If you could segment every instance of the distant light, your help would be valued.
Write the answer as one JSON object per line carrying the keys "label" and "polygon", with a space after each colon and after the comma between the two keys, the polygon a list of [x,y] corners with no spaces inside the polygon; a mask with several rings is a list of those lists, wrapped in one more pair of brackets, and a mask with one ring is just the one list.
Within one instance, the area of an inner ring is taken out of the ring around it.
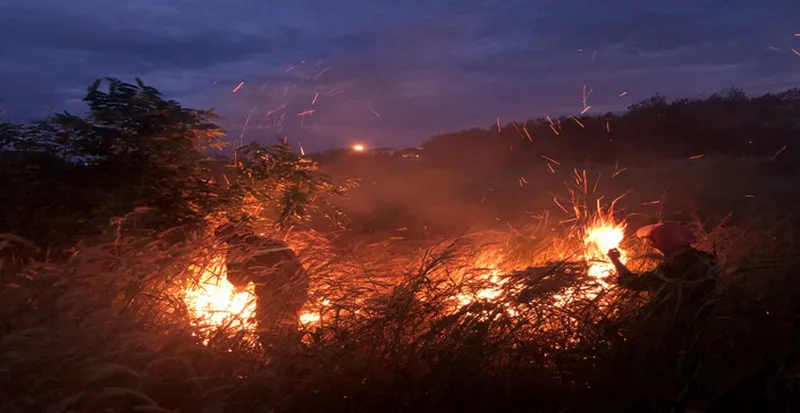
{"label": "distant light", "polygon": [[364,145],[358,144],[354,145],[353,145],[352,149],[357,152],[361,152],[365,151],[365,149]]}

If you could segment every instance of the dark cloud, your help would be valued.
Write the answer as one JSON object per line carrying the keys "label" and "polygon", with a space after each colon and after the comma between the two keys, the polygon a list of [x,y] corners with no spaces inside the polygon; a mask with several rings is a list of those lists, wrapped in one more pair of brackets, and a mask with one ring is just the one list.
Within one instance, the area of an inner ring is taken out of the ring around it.
{"label": "dark cloud", "polygon": [[670,97],[706,95],[733,85],[757,93],[798,85],[800,60],[789,48],[800,49],[800,25],[795,20],[800,4],[794,0],[775,0],[760,5],[748,0],[677,0],[672,2],[548,0],[534,2],[519,0],[408,0],[404,2],[365,0],[298,0],[280,5],[254,0],[221,2],[208,0],[139,0],[135,2],[28,0],[8,0],[0,5],[0,55],[12,57],[0,61],[0,106],[6,115],[25,117],[44,114],[52,106],[75,110],[87,84],[96,77],[115,76],[130,79],[136,75],[191,107],[217,107],[232,138],[265,139],[279,132],[311,149],[362,141],[379,146],[412,145],[435,133],[539,115],[581,111],[583,86],[593,91],[589,101],[595,111],[616,110],[658,91]]}

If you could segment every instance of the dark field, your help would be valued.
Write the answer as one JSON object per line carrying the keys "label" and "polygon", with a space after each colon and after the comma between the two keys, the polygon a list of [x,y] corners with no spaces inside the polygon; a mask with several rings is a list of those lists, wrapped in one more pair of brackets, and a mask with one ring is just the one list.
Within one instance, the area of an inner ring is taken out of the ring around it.
{"label": "dark field", "polygon": [[[25,160],[26,170],[5,163],[10,180],[2,193],[15,204],[4,204],[0,301],[0,412],[50,412],[490,412],[685,411],[688,407],[714,411],[794,412],[800,403],[799,256],[797,205],[800,195],[796,170],[779,155],[711,153],[701,157],[629,157],[627,161],[561,159],[553,153],[504,158],[442,162],[434,157],[412,160],[362,153],[321,161],[320,168],[335,183],[351,178],[361,182],[344,196],[330,199],[348,217],[336,226],[321,217],[270,225],[284,215],[254,209],[249,197],[278,207],[290,197],[269,195],[290,193],[302,173],[302,159],[267,147],[273,167],[260,176],[257,158],[242,180],[215,188],[208,198],[196,181],[179,181],[194,169],[169,169],[152,184],[156,192],[141,191],[143,178],[106,184],[96,172],[47,160]],[[287,240],[297,251],[311,278],[311,294],[304,310],[302,346],[265,351],[251,339],[253,325],[234,318],[208,326],[185,298],[223,253],[211,230],[220,220],[242,212],[262,216],[262,231]],[[649,297],[606,284],[588,293],[581,288],[599,283],[588,275],[592,266],[583,236],[601,218],[626,227],[622,247],[633,270],[654,267],[653,253],[633,236],[637,227],[663,220],[683,222],[698,236],[698,248],[716,253],[722,262],[719,290],[708,320],[683,331],[677,342],[668,326],[649,321],[641,309]],[[147,215],[155,205],[180,217],[179,222]],[[310,195],[325,190],[327,183],[303,181]],[[137,203],[124,198],[130,186],[149,201]],[[308,196],[304,212],[323,197]],[[88,178],[78,182],[60,176],[73,173]],[[244,181],[247,191],[233,194]]]}

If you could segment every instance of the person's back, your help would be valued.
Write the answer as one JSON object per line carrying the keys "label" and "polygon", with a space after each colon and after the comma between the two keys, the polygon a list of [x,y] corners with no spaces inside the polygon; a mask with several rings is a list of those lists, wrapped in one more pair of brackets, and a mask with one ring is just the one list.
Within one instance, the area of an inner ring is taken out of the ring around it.
{"label": "person's back", "polygon": [[700,315],[700,311],[705,308],[715,293],[719,266],[716,257],[709,253],[695,249],[691,244],[695,239],[690,232],[675,224],[668,223],[642,227],[636,234],[647,240],[650,245],[664,254],[664,259],[656,269],[638,275],[634,274],[619,262],[618,253],[612,250],[608,253],[617,268],[619,286],[624,288],[639,291],[649,291],[652,299],[643,310],[648,313],[663,313],[668,309],[671,316],[680,318],[686,321]]}
{"label": "person's back", "polygon": [[[701,334],[706,330],[708,317],[714,304],[719,266],[717,259],[712,254],[692,248],[694,237],[688,230],[676,224],[664,223],[645,227],[636,232],[638,236],[645,239],[650,246],[662,252],[665,258],[655,269],[639,275],[634,274],[621,263],[619,251],[611,250],[608,255],[616,267],[620,287],[631,290],[650,292],[650,301],[629,319],[630,323],[624,333],[625,341],[621,345],[625,354],[630,352],[647,356],[632,362],[636,371],[641,371],[660,381],[657,398],[668,400],[681,406],[702,405],[706,396],[697,385],[692,374],[703,361],[697,357],[695,346]],[[629,364],[622,362],[620,369],[628,368]]]}
{"label": "person's back", "polygon": [[277,290],[294,283],[302,284],[307,277],[296,255],[285,242],[252,235],[243,238],[239,242],[233,243],[229,246],[227,264],[228,278],[231,283],[238,287],[242,287],[250,282]]}
{"label": "person's back", "polygon": [[234,235],[228,227],[217,231],[217,235],[223,237],[228,244],[227,259],[227,278],[235,287],[242,288],[252,282],[255,286],[255,293],[257,301],[256,315],[259,325],[259,335],[264,348],[272,348],[279,344],[278,341],[285,339],[294,340],[297,332],[299,314],[307,299],[309,284],[308,275],[296,255],[285,242],[256,235],[246,228],[239,233]]}
{"label": "person's back", "polygon": [[[676,322],[690,322],[706,315],[716,290],[718,261],[712,254],[688,246],[666,257],[662,263],[650,275],[658,280],[657,287],[652,293],[651,300],[645,310],[655,311],[668,310]],[[647,273],[641,275],[648,277]]]}

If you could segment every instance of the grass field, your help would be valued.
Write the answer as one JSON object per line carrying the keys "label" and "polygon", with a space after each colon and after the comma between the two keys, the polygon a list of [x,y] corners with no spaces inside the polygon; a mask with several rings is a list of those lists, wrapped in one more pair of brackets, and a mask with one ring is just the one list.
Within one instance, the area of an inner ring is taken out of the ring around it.
{"label": "grass field", "polygon": [[[464,166],[462,170],[442,170],[420,164],[388,164],[366,160],[354,166],[327,166],[333,177],[356,176],[363,183],[342,206],[352,217],[349,232],[295,231],[289,237],[312,275],[313,293],[306,309],[320,317],[306,325],[303,347],[266,355],[241,332],[197,327],[180,295],[197,276],[188,267],[206,264],[220,252],[211,237],[203,234],[167,248],[159,237],[129,238],[77,250],[67,264],[35,263],[21,276],[4,282],[0,291],[0,382],[0,411],[94,412],[98,411],[265,412],[467,412],[668,411],[687,403],[713,411],[792,411],[798,408],[800,365],[798,314],[800,255],[795,207],[800,196],[795,177],[774,168],[769,159],[706,158],[623,165],[558,165],[551,171],[544,160],[532,160],[529,168],[515,171]],[[569,299],[556,299],[588,283],[582,229],[593,216],[598,198],[605,207],[623,193],[615,207],[617,219],[629,225],[623,248],[629,252],[631,266],[640,269],[654,265],[631,233],[638,226],[663,218],[684,221],[700,236],[699,247],[717,252],[724,262],[720,296],[709,322],[692,330],[679,347],[664,345],[658,325],[645,328],[637,308],[647,298],[607,286],[597,296],[573,292]]]}

